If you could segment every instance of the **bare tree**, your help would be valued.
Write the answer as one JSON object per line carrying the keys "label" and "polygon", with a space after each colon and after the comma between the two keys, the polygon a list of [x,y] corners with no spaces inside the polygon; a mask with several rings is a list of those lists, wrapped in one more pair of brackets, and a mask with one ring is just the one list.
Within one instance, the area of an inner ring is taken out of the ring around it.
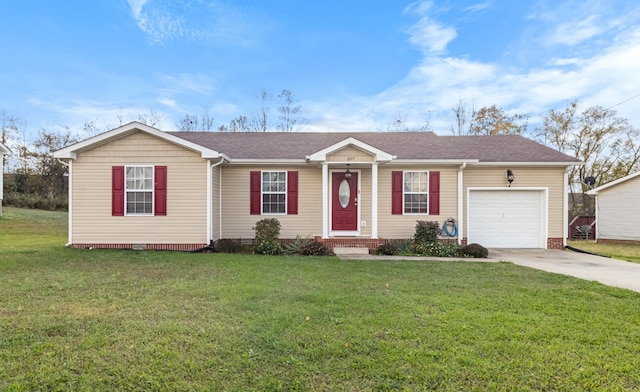
{"label": "bare tree", "polygon": [[475,113],[475,105],[466,103],[464,100],[460,99],[456,105],[452,108],[454,124],[451,129],[453,135],[467,135],[469,132],[469,125]]}
{"label": "bare tree", "polygon": [[305,124],[307,120],[302,116],[303,114],[302,105],[294,105],[294,94],[289,90],[283,89],[278,96],[282,102],[281,106],[278,107],[279,117],[279,121],[277,125],[278,129],[284,132],[288,132],[299,131],[304,123]]}
{"label": "bare tree", "polygon": [[259,109],[252,115],[250,123],[250,127],[252,131],[261,132],[266,132],[269,128],[269,108],[268,104],[271,99],[271,94],[264,89],[262,89],[259,95],[260,105]]}
{"label": "bare tree", "polygon": [[568,174],[572,188],[572,196],[582,193],[584,209],[580,211],[569,211],[573,215],[593,215],[593,203],[584,193],[588,190],[588,186],[583,182],[586,177],[594,177],[598,186],[622,177],[640,169],[640,132],[632,127],[626,119],[617,116],[615,111],[597,106],[591,107],[579,112],[579,105],[577,101],[573,101],[562,111],[551,109],[538,129],[537,138],[543,143],[583,161],[584,165],[571,167]]}
{"label": "bare tree", "polygon": [[212,131],[214,128],[214,116],[208,113],[204,113],[206,114],[198,115],[186,114],[177,124],[176,122],[176,127],[181,131]]}
{"label": "bare tree", "polygon": [[[18,117],[3,110],[0,113],[0,143],[8,147],[15,147],[19,134],[25,127],[25,121]],[[5,155],[3,157],[3,166],[5,170],[9,170],[8,164],[9,157]]]}

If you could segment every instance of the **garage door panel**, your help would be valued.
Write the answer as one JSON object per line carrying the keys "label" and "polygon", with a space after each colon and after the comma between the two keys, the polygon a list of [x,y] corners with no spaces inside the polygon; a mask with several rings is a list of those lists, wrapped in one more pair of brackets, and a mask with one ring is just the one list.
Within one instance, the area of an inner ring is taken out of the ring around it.
{"label": "garage door panel", "polygon": [[486,247],[509,248],[541,248],[541,238],[543,234],[543,214],[542,191],[534,190],[472,190],[469,194],[469,208],[468,241],[472,243],[479,243]]}

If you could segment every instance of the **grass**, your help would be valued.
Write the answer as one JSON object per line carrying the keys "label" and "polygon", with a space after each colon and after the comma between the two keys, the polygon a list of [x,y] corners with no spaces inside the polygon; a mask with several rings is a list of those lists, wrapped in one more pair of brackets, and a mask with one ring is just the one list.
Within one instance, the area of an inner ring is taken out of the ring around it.
{"label": "grass", "polygon": [[341,391],[486,390],[638,390],[640,380],[640,293],[503,263],[346,261],[331,257],[272,257],[248,255],[86,250],[64,249],[66,214],[9,209],[0,222],[0,390],[18,391],[149,390],[337,390]]}
{"label": "grass", "polygon": [[640,245],[605,244],[594,242],[596,241],[578,240],[576,241],[568,241],[568,245],[573,247],[591,252],[609,256],[613,258],[623,260],[640,263]]}

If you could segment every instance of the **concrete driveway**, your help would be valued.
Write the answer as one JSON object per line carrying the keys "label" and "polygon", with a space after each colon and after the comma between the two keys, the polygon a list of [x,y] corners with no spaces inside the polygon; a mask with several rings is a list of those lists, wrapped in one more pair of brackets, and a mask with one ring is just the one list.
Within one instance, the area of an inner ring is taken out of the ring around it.
{"label": "concrete driveway", "polygon": [[489,249],[489,255],[492,260],[507,261],[519,265],[554,273],[562,274],[592,281],[596,281],[609,286],[624,288],[640,292],[640,264],[566,250],[517,249]]}
{"label": "concrete driveway", "polygon": [[[489,259],[468,259],[464,261],[475,262],[493,262],[506,261],[519,265],[554,273],[575,277],[591,281],[596,281],[609,286],[624,288],[640,292],[640,264],[566,250],[520,249],[489,249]],[[339,257],[346,259],[352,259],[369,260],[374,259],[397,260],[429,260],[450,261],[457,260],[450,258],[430,258],[410,256],[381,256],[358,254],[340,254]]]}

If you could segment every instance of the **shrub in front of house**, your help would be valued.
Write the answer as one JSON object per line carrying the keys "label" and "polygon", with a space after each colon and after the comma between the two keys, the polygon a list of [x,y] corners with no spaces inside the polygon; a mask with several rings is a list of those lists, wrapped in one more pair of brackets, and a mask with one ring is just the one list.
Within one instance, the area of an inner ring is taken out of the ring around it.
{"label": "shrub in front of house", "polygon": [[323,256],[328,254],[328,250],[325,244],[317,241],[310,241],[301,248],[300,254],[304,256]]}
{"label": "shrub in front of house", "polygon": [[305,246],[313,241],[308,238],[303,238],[297,235],[295,240],[289,242],[284,245],[284,252],[291,255],[298,254],[302,254],[302,251]]}
{"label": "shrub in front of house", "polygon": [[255,233],[255,243],[260,244],[265,241],[277,242],[280,233],[281,225],[277,218],[266,218],[256,222],[254,229]]}
{"label": "shrub in front of house", "polygon": [[227,253],[240,253],[242,250],[242,246],[235,241],[230,239],[222,239],[215,242],[214,247],[215,252]]}
{"label": "shrub in front of house", "polygon": [[476,258],[487,258],[488,256],[488,250],[484,247],[479,244],[475,243],[472,243],[462,247],[461,251],[464,256]]}
{"label": "shrub in front of house", "polygon": [[255,247],[254,252],[255,254],[270,255],[279,255],[283,253],[283,249],[279,242],[277,241],[264,240]]}
{"label": "shrub in front of house", "polygon": [[450,242],[446,243],[435,241],[437,242],[423,243],[415,243],[413,246],[413,252],[418,255],[424,256],[439,257],[452,257],[461,256],[461,250],[462,246],[454,242]]}
{"label": "shrub in front of house", "polygon": [[398,253],[398,249],[397,245],[393,242],[388,242],[378,246],[376,249],[375,254],[380,255],[394,255]]}
{"label": "shrub in front of house", "polygon": [[428,221],[418,220],[415,228],[414,241],[417,244],[436,243],[438,240],[438,236],[441,232],[441,228],[438,222],[434,221]]}

